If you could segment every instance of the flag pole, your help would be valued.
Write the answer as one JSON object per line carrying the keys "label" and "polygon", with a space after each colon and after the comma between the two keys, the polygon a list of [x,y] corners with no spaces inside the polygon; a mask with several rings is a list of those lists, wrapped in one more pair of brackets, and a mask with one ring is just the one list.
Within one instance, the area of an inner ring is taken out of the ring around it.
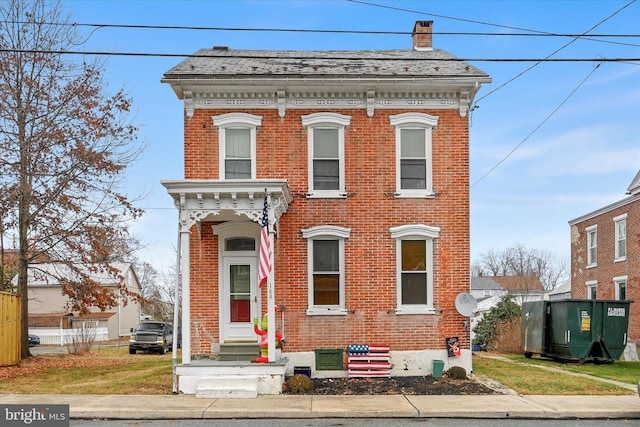
{"label": "flag pole", "polygon": [[273,363],[276,359],[276,341],[275,336],[276,332],[275,319],[275,302],[274,269],[274,234],[272,217],[273,218],[269,195],[267,194],[265,188],[265,197],[267,198],[268,214],[269,219],[268,223],[269,255],[269,263],[271,267],[267,279],[267,304],[268,326],[268,361]]}

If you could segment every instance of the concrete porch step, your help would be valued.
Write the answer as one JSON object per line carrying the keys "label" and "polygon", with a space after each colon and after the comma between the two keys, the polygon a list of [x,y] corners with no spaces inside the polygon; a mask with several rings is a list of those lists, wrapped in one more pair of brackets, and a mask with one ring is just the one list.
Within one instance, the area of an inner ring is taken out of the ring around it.
{"label": "concrete porch step", "polygon": [[232,344],[221,344],[217,359],[221,361],[250,361],[255,359],[260,356],[260,352],[258,344],[254,343],[236,343]]}
{"label": "concrete porch step", "polygon": [[216,376],[200,377],[198,380],[195,394],[197,398],[256,398],[258,394],[258,376],[221,376]]}

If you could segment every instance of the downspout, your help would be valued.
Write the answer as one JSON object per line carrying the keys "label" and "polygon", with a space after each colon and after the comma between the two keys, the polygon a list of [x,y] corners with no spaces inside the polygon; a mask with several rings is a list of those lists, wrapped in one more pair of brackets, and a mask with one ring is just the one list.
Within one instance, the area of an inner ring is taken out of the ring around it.
{"label": "downspout", "polygon": [[176,268],[176,280],[174,292],[174,306],[172,352],[172,390],[173,394],[178,394],[177,385],[177,377],[176,373],[177,359],[177,344],[180,337],[178,324],[179,320],[179,308],[180,274],[180,267],[181,263],[180,261],[181,245],[180,224],[178,228],[177,239]]}

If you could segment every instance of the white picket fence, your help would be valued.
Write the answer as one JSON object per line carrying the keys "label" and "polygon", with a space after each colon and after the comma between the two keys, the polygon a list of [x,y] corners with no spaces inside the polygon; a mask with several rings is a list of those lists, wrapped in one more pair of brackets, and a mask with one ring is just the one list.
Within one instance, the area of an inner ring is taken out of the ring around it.
{"label": "white picket fence", "polygon": [[[29,330],[29,334],[37,335],[40,339],[40,345],[58,345],[62,346],[74,343],[74,338],[78,339],[87,336],[87,332],[85,329],[84,333],[81,329],[75,329],[49,328],[45,329],[35,328]],[[95,333],[94,341],[104,341],[108,340],[108,327],[97,327],[95,328],[91,328],[90,332],[91,336]]]}

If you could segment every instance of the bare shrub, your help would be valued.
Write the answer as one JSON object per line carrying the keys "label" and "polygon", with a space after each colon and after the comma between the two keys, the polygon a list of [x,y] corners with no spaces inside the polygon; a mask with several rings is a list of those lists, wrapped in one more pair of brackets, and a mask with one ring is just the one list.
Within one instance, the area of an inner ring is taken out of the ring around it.
{"label": "bare shrub", "polygon": [[84,325],[81,327],[74,329],[74,333],[71,337],[71,342],[67,345],[67,349],[70,354],[78,354],[85,353],[90,351],[95,341],[96,337],[97,330],[95,327],[91,327]]}
{"label": "bare shrub", "polygon": [[503,353],[522,353],[523,349],[521,341],[521,317],[517,317],[510,320],[503,322],[496,323],[496,338],[487,346],[487,350]]}

